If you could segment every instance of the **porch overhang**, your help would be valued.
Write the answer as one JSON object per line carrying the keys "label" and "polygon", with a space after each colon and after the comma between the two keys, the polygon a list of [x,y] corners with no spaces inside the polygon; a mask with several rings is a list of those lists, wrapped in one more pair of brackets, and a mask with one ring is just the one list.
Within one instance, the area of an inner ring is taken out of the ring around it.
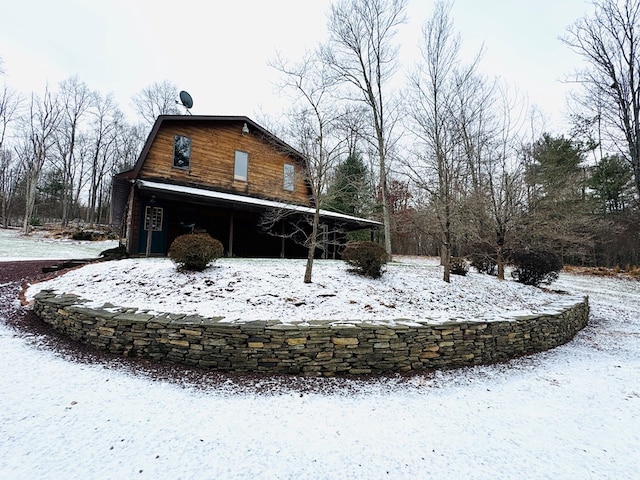
{"label": "porch overhang", "polygon": [[[135,183],[138,188],[153,193],[178,196],[185,198],[190,198],[222,204],[235,205],[246,208],[269,210],[273,209],[305,215],[312,215],[316,212],[314,208],[270,200],[222,192],[200,188],[138,179]],[[349,230],[353,230],[369,228],[380,228],[382,224],[376,221],[321,209],[320,214],[322,220],[343,224]]]}

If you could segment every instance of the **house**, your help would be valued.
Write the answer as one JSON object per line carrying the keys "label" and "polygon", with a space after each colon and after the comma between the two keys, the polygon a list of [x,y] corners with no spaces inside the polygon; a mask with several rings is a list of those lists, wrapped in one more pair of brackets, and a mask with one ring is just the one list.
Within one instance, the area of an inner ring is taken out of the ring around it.
{"label": "house", "polygon": [[[287,237],[304,217],[309,217],[314,211],[310,188],[305,179],[305,160],[303,155],[250,119],[243,116],[213,116],[163,115],[158,117],[134,167],[113,177],[112,224],[120,226],[129,254],[166,255],[171,242],[179,235],[195,231],[205,231],[222,242],[226,255],[252,257],[306,257],[306,248]],[[377,228],[380,224],[372,220],[321,210],[321,222],[327,241],[318,254],[336,256],[335,242],[344,241],[344,231]],[[267,214],[281,218],[270,231],[264,231],[263,220]]]}

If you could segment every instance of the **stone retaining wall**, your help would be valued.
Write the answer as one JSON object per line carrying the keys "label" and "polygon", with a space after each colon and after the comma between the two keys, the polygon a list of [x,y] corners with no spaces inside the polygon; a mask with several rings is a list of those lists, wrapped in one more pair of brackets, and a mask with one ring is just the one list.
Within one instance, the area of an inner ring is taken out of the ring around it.
{"label": "stone retaining wall", "polygon": [[358,321],[349,322],[315,321],[299,324],[276,321],[225,322],[220,318],[206,318],[195,315],[159,314],[106,305],[101,308],[87,308],[85,300],[73,295],[57,294],[45,290],[36,295],[33,309],[44,321],[75,339],[116,354],[168,361],[224,371],[278,373],[318,375],[362,374],[458,367],[492,363],[553,348],[570,341],[588,322],[588,298],[569,297],[565,300],[544,306],[533,315],[516,315],[504,321],[458,321],[439,324],[402,320],[388,322]]}

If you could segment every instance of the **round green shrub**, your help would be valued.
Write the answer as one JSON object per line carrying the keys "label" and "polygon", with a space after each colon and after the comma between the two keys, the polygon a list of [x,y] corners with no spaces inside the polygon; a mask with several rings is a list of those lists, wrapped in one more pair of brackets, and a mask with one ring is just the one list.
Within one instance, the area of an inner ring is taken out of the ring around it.
{"label": "round green shrub", "polygon": [[201,271],[205,269],[209,263],[221,257],[223,253],[223,244],[218,240],[205,233],[198,233],[196,234],[187,234],[178,236],[172,243],[169,249],[168,255],[181,269],[197,271]]}
{"label": "round green shrub", "polygon": [[550,284],[558,278],[558,274],[563,266],[561,259],[555,253],[546,250],[524,249],[511,252],[510,259],[514,266],[511,276],[518,282],[528,285],[538,286],[541,284]]}
{"label": "round green shrub", "polygon": [[383,274],[382,266],[387,263],[388,255],[386,251],[380,244],[369,241],[356,241],[354,242],[348,242],[342,253],[342,259],[353,268],[350,271],[373,278],[378,278]]}

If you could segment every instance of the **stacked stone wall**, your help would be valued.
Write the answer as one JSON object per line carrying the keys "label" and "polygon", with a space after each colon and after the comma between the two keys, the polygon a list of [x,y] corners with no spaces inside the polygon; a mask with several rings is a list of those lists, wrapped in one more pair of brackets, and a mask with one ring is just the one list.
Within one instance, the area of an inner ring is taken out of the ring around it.
{"label": "stacked stone wall", "polygon": [[496,321],[454,321],[443,323],[403,320],[383,321],[313,321],[302,323],[271,321],[226,322],[223,318],[208,318],[195,315],[161,314],[111,306],[89,308],[86,301],[73,295],[57,294],[46,290],[35,295],[34,312],[56,329],[75,339],[111,353],[179,363],[224,371],[313,375],[370,374],[468,366],[492,363],[550,349],[570,341],[588,322],[588,299],[571,297],[545,306],[532,315],[514,315],[508,319]]}

